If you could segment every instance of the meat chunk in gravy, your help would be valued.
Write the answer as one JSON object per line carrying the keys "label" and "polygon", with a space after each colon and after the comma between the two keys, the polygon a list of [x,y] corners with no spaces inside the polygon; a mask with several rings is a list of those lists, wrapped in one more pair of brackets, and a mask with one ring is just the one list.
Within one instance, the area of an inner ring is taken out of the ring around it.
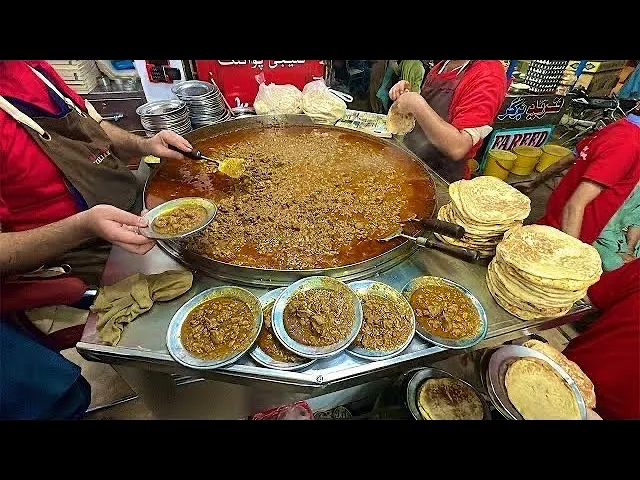
{"label": "meat chunk in gravy", "polygon": [[181,205],[166,212],[161,214],[153,220],[152,227],[157,233],[169,235],[180,235],[198,228],[206,222],[208,215],[207,211],[202,205],[195,204],[189,204]]}
{"label": "meat chunk in gravy", "polygon": [[197,357],[210,360],[224,358],[233,353],[241,351],[248,347],[254,338],[254,316],[249,307],[245,302],[236,299],[223,297],[209,300],[195,307],[189,314],[182,326],[180,336],[184,348]]}
{"label": "meat chunk in gravy", "polygon": [[427,331],[433,335],[451,339],[460,339],[472,337],[477,334],[481,326],[479,313],[466,295],[458,289],[448,285],[426,285],[417,289],[411,296],[410,303],[415,313],[417,322]]}
{"label": "meat chunk in gravy", "polygon": [[355,310],[352,298],[348,293],[319,288],[297,293],[291,298],[284,311],[284,326],[288,334],[298,343],[311,346],[328,346],[345,339],[349,334],[355,320]]}
{"label": "meat chunk in gravy", "polygon": [[363,309],[363,325],[353,344],[369,350],[384,351],[391,351],[402,345],[412,333],[412,321],[400,311],[400,309],[389,300],[379,295],[367,294],[360,297]]}

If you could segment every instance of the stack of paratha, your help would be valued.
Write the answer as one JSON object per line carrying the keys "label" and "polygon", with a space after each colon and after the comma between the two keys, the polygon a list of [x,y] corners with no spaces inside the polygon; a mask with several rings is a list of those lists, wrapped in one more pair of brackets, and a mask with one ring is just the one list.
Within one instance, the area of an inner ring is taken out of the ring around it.
{"label": "stack of paratha", "polygon": [[494,255],[496,246],[502,238],[504,232],[513,227],[520,225],[530,212],[530,199],[511,186],[496,177],[488,176],[481,176],[470,180],[460,180],[449,185],[449,194],[451,198],[451,202],[441,207],[438,213],[438,219],[460,225],[465,228],[465,236],[460,240],[436,234],[439,239],[452,244],[478,250],[483,257],[489,257]]}
{"label": "stack of paratha", "polygon": [[497,246],[496,255],[489,265],[486,278],[488,289],[498,304],[513,315],[525,320],[561,316],[569,311],[574,302],[584,297],[588,288],[599,279],[602,272],[600,256],[595,248],[555,228],[541,225],[518,226],[505,233],[504,238]]}

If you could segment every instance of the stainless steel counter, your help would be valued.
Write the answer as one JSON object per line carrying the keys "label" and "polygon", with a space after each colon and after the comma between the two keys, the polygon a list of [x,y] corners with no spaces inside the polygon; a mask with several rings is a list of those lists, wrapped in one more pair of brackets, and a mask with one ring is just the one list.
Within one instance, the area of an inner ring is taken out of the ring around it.
{"label": "stainless steel counter", "polygon": [[[200,292],[208,288],[225,283],[195,271],[193,288],[179,298],[169,302],[157,302],[150,311],[142,315],[126,327],[118,346],[102,345],[96,335],[96,318],[92,314],[88,319],[81,342],[77,344],[78,351],[89,360],[183,375],[189,375],[249,386],[265,387],[275,391],[303,392],[319,394],[359,385],[459,353],[459,350],[446,350],[429,344],[416,336],[404,353],[386,361],[369,362],[344,353],[332,358],[318,361],[306,369],[295,372],[280,371],[262,367],[246,355],[233,365],[210,371],[194,371],[180,365],[172,359],[166,348],[165,337],[170,320],[181,305]],[[470,264],[434,250],[420,249],[408,259],[387,271],[371,277],[401,290],[409,280],[418,276],[427,275],[446,277],[463,285],[476,295],[486,310],[489,326],[487,338],[472,349],[494,346],[537,331],[555,327],[578,319],[593,307],[584,303],[577,303],[569,314],[561,318],[524,321],[509,314],[495,302],[487,289],[485,281],[486,265]],[[109,285],[137,272],[148,274],[183,268],[157,246],[145,256],[133,255],[115,246],[112,250],[103,275],[103,284]],[[267,289],[247,287],[258,296],[267,293]],[[439,193],[446,196],[446,189]]]}

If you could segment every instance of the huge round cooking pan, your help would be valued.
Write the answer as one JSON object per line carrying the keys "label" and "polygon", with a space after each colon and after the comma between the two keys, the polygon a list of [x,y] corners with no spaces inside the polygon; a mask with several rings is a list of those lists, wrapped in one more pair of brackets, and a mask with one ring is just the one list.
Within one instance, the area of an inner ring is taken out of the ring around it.
{"label": "huge round cooking pan", "polygon": [[[158,241],[160,247],[178,261],[194,270],[198,270],[210,276],[238,284],[274,287],[287,285],[301,278],[313,275],[325,275],[349,281],[367,277],[395,266],[412,254],[418,248],[413,241],[403,241],[383,253],[362,261],[337,267],[300,270],[282,270],[244,266],[208,258],[185,249],[180,242],[169,241]],[[394,151],[394,155],[403,155],[420,165],[433,196],[428,199],[428,204],[425,208],[425,218],[433,217],[438,207],[435,195],[435,183],[428,168],[413,154],[390,141],[344,128],[331,126],[315,126],[310,118],[304,115],[284,115],[280,116],[258,116],[246,117],[199,128],[184,136],[197,149],[199,142],[240,130],[270,127],[307,126],[342,131],[378,143]],[[145,208],[152,208],[160,202],[156,197],[149,198],[149,188],[154,178],[163,167],[164,161],[152,171],[145,186],[144,196]],[[419,226],[413,233],[422,233],[423,229]]]}

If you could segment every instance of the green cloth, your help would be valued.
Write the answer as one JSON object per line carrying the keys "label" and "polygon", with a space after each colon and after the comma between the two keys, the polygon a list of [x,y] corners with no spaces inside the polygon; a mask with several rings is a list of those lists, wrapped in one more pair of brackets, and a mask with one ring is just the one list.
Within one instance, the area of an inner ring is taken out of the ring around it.
{"label": "green cloth", "polygon": [[420,92],[425,73],[425,69],[421,60],[402,60],[398,66],[396,72],[399,76],[401,80],[405,80],[410,84],[411,92]]}
{"label": "green cloth", "polygon": [[626,234],[629,227],[636,227],[640,226],[640,187],[638,185],[607,224],[596,241],[593,244],[600,254],[603,266],[603,270],[608,271],[614,270],[622,266],[624,262],[619,253],[626,253],[636,257],[640,257],[640,241],[635,247],[633,252],[628,251],[627,239]]}
{"label": "green cloth", "polygon": [[393,86],[396,80],[397,76],[392,65],[389,65],[385,73],[381,84],[378,90],[376,95],[378,99],[382,102],[385,112],[388,111],[392,102],[389,96],[389,91]]}

